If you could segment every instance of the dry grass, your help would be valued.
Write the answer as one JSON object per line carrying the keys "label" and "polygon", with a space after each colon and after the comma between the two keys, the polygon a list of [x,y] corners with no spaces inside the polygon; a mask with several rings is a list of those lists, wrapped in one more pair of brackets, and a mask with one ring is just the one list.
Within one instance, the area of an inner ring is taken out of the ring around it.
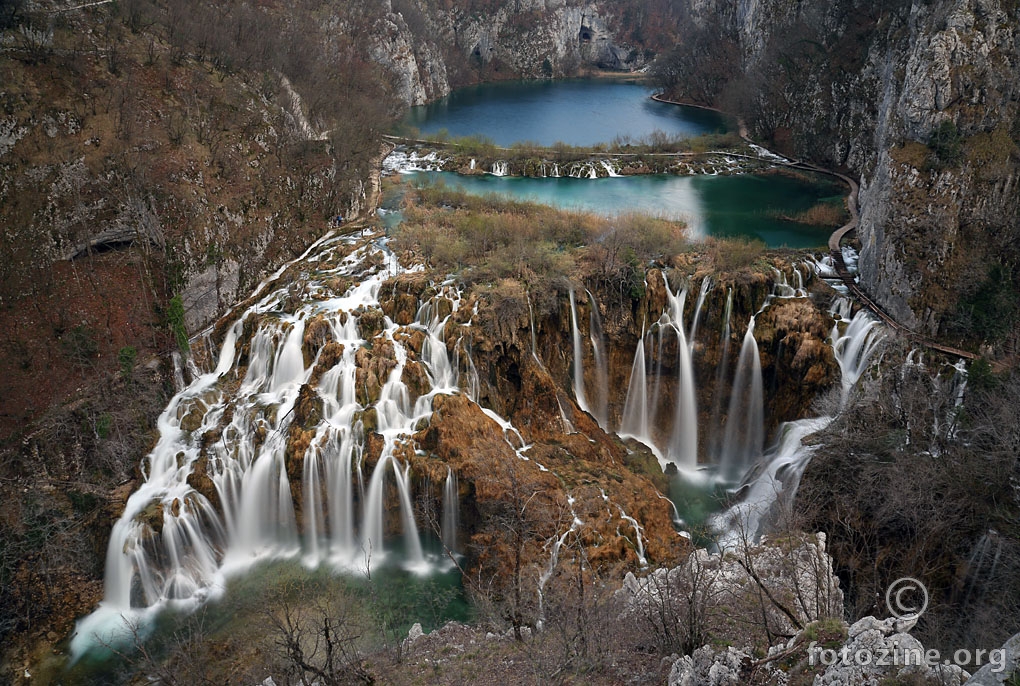
{"label": "dry grass", "polygon": [[704,241],[703,248],[706,255],[716,272],[729,273],[749,268],[765,254],[766,246],[762,241],[756,239],[736,238],[721,239],[715,238],[709,238]]}
{"label": "dry grass", "polygon": [[829,202],[821,202],[804,211],[789,217],[790,220],[797,223],[818,226],[825,226],[838,227],[845,223],[848,217],[848,214],[844,206]]}
{"label": "dry grass", "polygon": [[546,206],[491,197],[470,196],[439,185],[416,189],[408,198],[405,220],[397,230],[394,241],[395,247],[432,267],[449,273],[456,272],[467,282],[494,283],[503,279],[517,279],[531,291],[548,285],[567,276],[583,282],[628,281],[650,261],[667,259],[683,249],[686,243],[685,227],[679,223],[638,215],[608,218],[588,213],[567,212]]}

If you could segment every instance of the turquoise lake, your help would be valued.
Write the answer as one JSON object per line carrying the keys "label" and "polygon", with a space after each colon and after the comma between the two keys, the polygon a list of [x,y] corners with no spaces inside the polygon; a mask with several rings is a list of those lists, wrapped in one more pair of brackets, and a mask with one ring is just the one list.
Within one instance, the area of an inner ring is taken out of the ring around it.
{"label": "turquoise lake", "polygon": [[696,176],[650,175],[600,179],[499,177],[491,175],[466,176],[450,172],[415,172],[404,176],[415,183],[441,182],[477,196],[491,193],[572,210],[590,211],[605,215],[639,212],[687,222],[692,236],[739,237],[761,240],[771,247],[810,248],[824,246],[832,229],[781,219],[800,213],[821,202],[840,202],[845,192],[842,186],[820,177],[807,178],[776,173],[762,175]]}
{"label": "turquoise lake", "polygon": [[[771,247],[810,248],[824,247],[833,227],[806,224],[789,220],[819,203],[841,204],[846,191],[843,185],[824,175],[774,173],[721,176],[679,176],[664,174],[594,179],[501,177],[492,175],[467,176],[443,172],[414,172],[404,177],[414,182],[442,182],[473,194],[496,194],[572,210],[589,211],[610,216],[638,212],[686,222],[693,237],[739,237],[761,240]],[[655,102],[650,97],[653,89],[641,83],[593,79],[583,80],[516,82],[490,84],[458,90],[440,102],[412,109],[404,122],[427,134],[445,130],[452,136],[483,136],[502,146],[526,140],[548,146],[558,141],[581,146],[629,139],[635,142],[657,131],[676,136],[688,137],[727,130],[725,119],[716,112]]]}

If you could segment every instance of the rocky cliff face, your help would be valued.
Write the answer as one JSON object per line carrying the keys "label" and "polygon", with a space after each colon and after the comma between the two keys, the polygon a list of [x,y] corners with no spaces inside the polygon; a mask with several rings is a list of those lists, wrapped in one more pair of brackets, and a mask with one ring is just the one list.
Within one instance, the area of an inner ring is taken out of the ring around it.
{"label": "rocky cliff face", "polygon": [[390,3],[389,11],[376,34],[372,53],[375,59],[396,73],[400,97],[409,105],[419,105],[447,95],[452,87],[484,80],[507,78],[542,78],[570,76],[585,68],[631,71],[640,69],[654,52],[653,41],[639,43],[623,39],[633,20],[625,16],[620,6],[609,3],[571,0],[521,0],[511,3],[449,3],[441,6],[428,0],[400,0]]}
{"label": "rocky cliff face", "polygon": [[861,180],[861,276],[866,289],[896,318],[908,326],[944,335],[957,328],[979,340],[996,337],[978,324],[976,331],[968,330],[971,314],[980,320],[980,292],[1001,286],[1014,297],[1016,289],[1011,266],[1006,276],[989,285],[989,264],[1014,264],[1020,205],[1014,184],[1020,167],[1016,64],[1020,56],[1018,33],[1020,10],[1015,2],[992,0],[944,0],[937,2],[897,2],[872,8],[841,0],[800,5],[767,0],[745,1],[690,0],[691,26],[706,26],[739,44],[741,74],[721,96],[725,103],[745,113],[753,131],[795,154],[852,170]]}

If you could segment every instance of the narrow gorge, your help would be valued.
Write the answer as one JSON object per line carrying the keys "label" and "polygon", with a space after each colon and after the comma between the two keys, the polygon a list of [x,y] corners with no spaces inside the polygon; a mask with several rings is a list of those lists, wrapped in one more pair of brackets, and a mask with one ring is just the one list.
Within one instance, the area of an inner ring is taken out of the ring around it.
{"label": "narrow gorge", "polygon": [[0,410],[0,639],[0,681],[20,684],[337,683],[1010,684],[1020,675],[1020,464],[1016,452],[1020,387],[1014,370],[1020,303],[1015,242],[1020,216],[1014,182],[1020,158],[1020,4],[1005,0],[903,0],[875,7],[842,0],[811,4],[732,0],[386,0],[370,4],[125,0],[77,5],[48,0],[0,0],[0,316],[5,332]]}

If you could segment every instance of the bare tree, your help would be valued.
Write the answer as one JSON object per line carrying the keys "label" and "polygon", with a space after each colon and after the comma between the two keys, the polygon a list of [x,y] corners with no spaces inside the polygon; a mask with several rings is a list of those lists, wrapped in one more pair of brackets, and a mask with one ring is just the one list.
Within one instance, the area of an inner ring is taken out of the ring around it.
{"label": "bare tree", "polygon": [[305,686],[317,683],[333,686],[356,683],[370,683],[374,680],[363,665],[359,645],[361,634],[352,599],[336,587],[324,594],[316,594],[309,599],[299,583],[296,588],[284,588],[279,597],[269,604],[265,614],[271,627],[272,645],[283,664],[286,676]]}
{"label": "bare tree", "polygon": [[479,550],[479,564],[476,576],[471,583],[471,590],[483,603],[492,607],[512,627],[516,640],[523,641],[523,627],[534,625],[537,619],[535,595],[529,571],[540,544],[561,528],[562,509],[555,496],[539,476],[537,470],[517,456],[497,456],[490,474],[477,480],[476,485],[493,495],[480,504],[481,514],[489,524],[485,531],[475,536],[474,544]]}

